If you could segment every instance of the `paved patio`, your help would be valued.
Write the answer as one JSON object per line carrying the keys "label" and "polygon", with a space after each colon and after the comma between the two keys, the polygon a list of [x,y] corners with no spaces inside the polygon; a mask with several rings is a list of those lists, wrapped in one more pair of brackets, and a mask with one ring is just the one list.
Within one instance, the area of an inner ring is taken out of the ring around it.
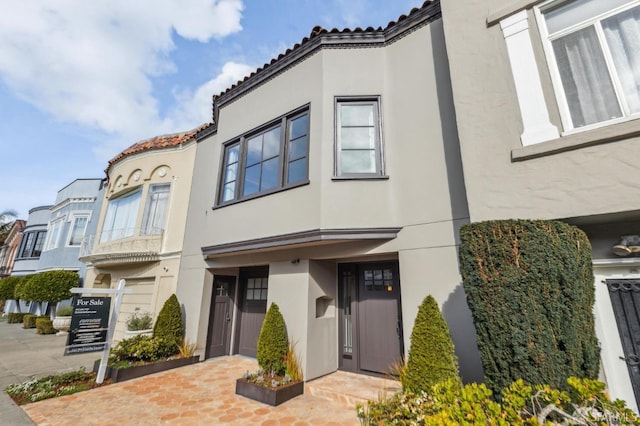
{"label": "paved patio", "polygon": [[370,398],[377,398],[380,393],[391,393],[399,388],[397,382],[376,378],[340,372],[306,383],[305,394],[275,408],[235,395],[235,380],[246,371],[255,371],[257,367],[255,360],[234,356],[213,359],[193,365],[76,394],[26,405],[22,408],[37,425],[105,425],[122,424],[151,425],[165,424],[196,425],[208,424],[227,425],[358,425],[354,403]]}
{"label": "paved patio", "polygon": [[254,371],[258,368],[255,360],[236,356],[213,359],[194,365],[59,398],[18,407],[3,391],[9,383],[20,383],[35,377],[72,370],[84,365],[88,370],[99,355],[95,353],[63,357],[65,336],[38,336],[34,330],[25,330],[19,325],[0,320],[0,419],[2,425],[31,425],[35,422],[40,425],[156,425],[160,424],[271,425],[358,425],[354,404],[385,395],[389,395],[399,389],[398,382],[344,372],[339,372],[305,383],[305,394],[275,408],[235,395],[235,380],[246,371]]}

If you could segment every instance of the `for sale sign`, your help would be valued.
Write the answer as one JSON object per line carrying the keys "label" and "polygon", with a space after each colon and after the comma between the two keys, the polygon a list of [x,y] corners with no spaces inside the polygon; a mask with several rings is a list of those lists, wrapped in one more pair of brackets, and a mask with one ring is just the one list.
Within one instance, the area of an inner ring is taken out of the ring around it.
{"label": "for sale sign", "polygon": [[105,347],[108,328],[110,304],[111,297],[74,297],[73,302],[73,310],[70,328],[67,343],[65,350],[65,355],[102,351]]}

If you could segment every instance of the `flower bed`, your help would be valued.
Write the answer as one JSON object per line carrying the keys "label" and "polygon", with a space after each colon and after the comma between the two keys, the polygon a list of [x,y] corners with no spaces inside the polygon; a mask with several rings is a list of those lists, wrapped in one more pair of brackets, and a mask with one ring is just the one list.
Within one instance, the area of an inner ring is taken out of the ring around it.
{"label": "flower bed", "polygon": [[[199,362],[199,356],[183,357],[169,359],[146,362],[117,363],[112,366],[108,366],[106,371],[105,378],[110,378],[113,383],[121,382],[139,377],[189,365]],[[93,371],[97,373],[100,362],[96,361],[93,367]]]}
{"label": "flower bed", "polygon": [[71,394],[109,384],[112,381],[106,381],[101,384],[96,383],[96,374],[86,372],[82,368],[81,370],[69,372],[64,374],[47,376],[43,378],[30,380],[21,384],[13,384],[8,386],[5,391],[18,405],[22,405],[42,400]]}
{"label": "flower bed", "polygon": [[236,394],[274,406],[275,406],[304,393],[304,382],[300,381],[292,381],[288,376],[282,377],[272,377],[265,374],[246,375],[236,381]]}

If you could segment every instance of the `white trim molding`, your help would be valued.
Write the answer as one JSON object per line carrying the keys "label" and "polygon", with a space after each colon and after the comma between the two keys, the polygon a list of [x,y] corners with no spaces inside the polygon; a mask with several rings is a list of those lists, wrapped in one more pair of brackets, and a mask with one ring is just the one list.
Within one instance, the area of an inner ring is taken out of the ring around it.
{"label": "white trim molding", "polygon": [[550,121],[536,60],[529,32],[528,15],[525,9],[500,21],[500,25],[506,44],[512,71],[523,124],[523,132],[521,136],[521,143],[525,146],[559,138],[558,129]]}

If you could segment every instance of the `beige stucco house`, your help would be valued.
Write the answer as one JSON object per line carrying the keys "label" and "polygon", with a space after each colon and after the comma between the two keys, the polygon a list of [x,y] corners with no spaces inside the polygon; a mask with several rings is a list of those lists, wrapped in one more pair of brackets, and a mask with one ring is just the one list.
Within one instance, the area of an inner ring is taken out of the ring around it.
{"label": "beige stucco house", "polygon": [[106,170],[107,178],[104,193],[105,198],[100,212],[97,233],[86,237],[82,243],[80,259],[88,264],[84,287],[114,288],[123,277],[131,293],[124,296],[114,338],[119,341],[124,335],[125,325],[131,314],[149,312],[155,318],[167,298],[176,291],[177,279],[184,234],[196,148],[195,134],[207,126],[182,133],[155,137],[132,145],[111,160]]}
{"label": "beige stucco house", "polygon": [[640,396],[640,262],[638,255],[640,227],[640,50],[640,0],[460,0],[441,3],[470,217],[472,221],[509,218],[560,219],[577,225],[586,231],[592,243],[596,298],[595,312],[597,333],[602,349],[601,373],[613,398],[620,398],[636,409]]}
{"label": "beige stucco house", "polygon": [[279,305],[301,360],[307,381],[339,369],[363,373],[383,373],[409,349],[409,339],[419,303],[430,293],[437,299],[450,326],[465,381],[483,379],[472,321],[461,285],[457,261],[458,227],[469,220],[456,130],[440,6],[432,1],[380,29],[327,30],[317,27],[298,44],[213,99],[214,125],[198,133],[193,180],[177,292],[185,310],[187,339],[198,342],[198,352],[207,358],[229,354],[255,356],[257,336],[267,307],[274,301]]}

